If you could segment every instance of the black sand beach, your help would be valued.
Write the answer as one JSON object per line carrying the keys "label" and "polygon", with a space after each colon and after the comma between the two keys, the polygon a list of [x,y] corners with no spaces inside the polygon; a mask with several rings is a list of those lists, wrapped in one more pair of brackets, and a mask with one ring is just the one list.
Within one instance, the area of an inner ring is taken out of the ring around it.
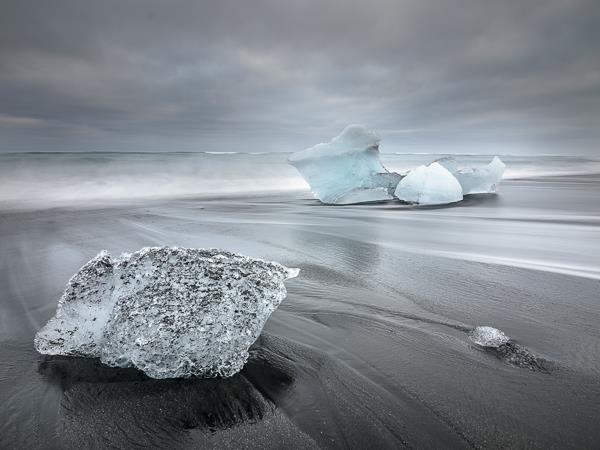
{"label": "black sand beach", "polygon": [[[600,444],[600,305],[600,180],[596,175],[505,181],[499,195],[470,196],[458,205],[442,208],[412,208],[395,203],[342,207],[321,206],[308,192],[162,200],[137,200],[133,203],[3,210],[0,222],[0,448],[317,448],[598,448]],[[78,268],[104,248],[114,254],[157,245],[222,248],[301,268],[299,277],[287,282],[289,296],[270,318],[243,372],[228,380],[150,380],[137,371],[106,368],[92,360],[43,357],[32,350],[33,335],[53,313],[65,283]],[[480,349],[469,341],[467,332],[476,325],[490,325],[505,331],[522,350],[512,354]]]}

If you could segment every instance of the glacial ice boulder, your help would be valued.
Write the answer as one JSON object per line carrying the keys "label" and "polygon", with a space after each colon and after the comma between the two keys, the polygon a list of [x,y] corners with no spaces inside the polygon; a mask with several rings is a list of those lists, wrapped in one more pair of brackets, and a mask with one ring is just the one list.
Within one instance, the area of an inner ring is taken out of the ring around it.
{"label": "glacial ice boulder", "polygon": [[463,195],[471,194],[490,193],[496,192],[498,185],[502,179],[506,165],[496,155],[489,164],[483,167],[471,168],[464,168],[460,169],[455,159],[451,157],[446,157],[435,161],[443,166],[456,177],[461,186],[463,191]]}
{"label": "glacial ice boulder", "polygon": [[34,346],[41,354],[97,357],[108,366],[137,368],[154,378],[231,376],[242,368],[248,357],[248,348],[255,342],[268,318],[286,296],[284,280],[297,276],[298,269],[290,269],[278,264],[219,250],[153,247],[115,258],[103,251],[83,266],[69,281],[59,302],[56,314],[35,336]]}
{"label": "glacial ice boulder", "polygon": [[485,347],[497,348],[509,342],[510,338],[503,333],[502,331],[492,327],[486,326],[478,326],[470,332],[469,337],[473,342],[480,346]]}
{"label": "glacial ice boulder", "polygon": [[314,196],[322,202],[328,204],[351,204],[386,200],[393,199],[393,191],[401,178],[399,174],[390,172],[383,166],[379,159],[379,146],[380,138],[373,132],[360,125],[349,125],[337,136],[328,143],[322,143],[310,148],[294,153],[288,158],[288,162],[297,169],[310,186]]}
{"label": "glacial ice boulder", "polygon": [[422,205],[433,205],[446,204],[461,201],[463,198],[463,192],[461,186],[455,177],[445,168],[440,164],[435,162],[427,166],[420,166],[415,169],[410,171],[398,184],[395,190],[394,194],[397,198],[406,202]]}

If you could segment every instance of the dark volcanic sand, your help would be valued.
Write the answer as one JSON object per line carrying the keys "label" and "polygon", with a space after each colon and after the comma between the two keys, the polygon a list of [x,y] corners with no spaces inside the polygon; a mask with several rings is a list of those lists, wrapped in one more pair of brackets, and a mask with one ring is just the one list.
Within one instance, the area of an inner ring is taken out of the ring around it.
{"label": "dark volcanic sand", "polygon": [[[599,448],[600,442],[600,184],[596,176],[505,181],[499,196],[474,196],[455,207],[414,209],[392,204],[339,207],[320,206],[308,193],[139,202],[131,205],[74,207],[29,211],[3,211],[0,223],[0,448],[293,448],[463,448]],[[300,277],[287,282],[289,296],[269,320],[246,368],[234,378],[219,380],[149,380],[137,371],[109,369],[92,360],[42,357],[32,349],[33,335],[53,313],[66,280],[102,248],[115,254],[157,245],[219,247],[301,268]],[[468,341],[467,331],[477,325],[492,325],[513,338],[515,346],[498,352],[480,349]]]}

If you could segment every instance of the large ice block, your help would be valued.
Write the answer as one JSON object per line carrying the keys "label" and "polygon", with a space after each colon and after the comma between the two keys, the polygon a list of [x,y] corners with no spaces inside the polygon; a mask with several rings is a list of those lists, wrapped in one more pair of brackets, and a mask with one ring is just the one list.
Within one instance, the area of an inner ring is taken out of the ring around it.
{"label": "large ice block", "polygon": [[231,376],[242,368],[248,357],[248,349],[258,337],[267,319],[285,297],[286,291],[283,281],[297,275],[299,269],[290,269],[278,264],[219,250],[155,247],[114,258],[104,251],[87,263],[71,278],[59,302],[56,314],[35,336],[34,346],[42,354],[99,357],[106,365],[121,367],[135,366],[154,378]]}
{"label": "large ice block", "polygon": [[310,186],[315,197],[325,204],[349,204],[388,200],[393,198],[393,191],[401,178],[399,174],[390,172],[382,165],[379,159],[379,137],[372,131],[358,125],[349,125],[336,137],[328,143],[321,143],[305,150],[294,153],[289,157],[288,162],[298,170]]}
{"label": "large ice block", "polygon": [[453,157],[446,157],[436,161],[443,166],[454,175],[461,185],[463,191],[463,195],[485,193],[496,193],[497,187],[501,180],[506,166],[497,155],[495,156],[489,164],[483,167],[471,168],[465,168],[459,169],[458,164]]}
{"label": "large ice block", "polygon": [[394,195],[399,199],[410,203],[422,205],[433,205],[446,204],[461,201],[463,197],[461,186],[457,180],[448,170],[438,163],[434,162],[428,166],[420,166],[415,169],[410,171],[399,183],[396,188]]}

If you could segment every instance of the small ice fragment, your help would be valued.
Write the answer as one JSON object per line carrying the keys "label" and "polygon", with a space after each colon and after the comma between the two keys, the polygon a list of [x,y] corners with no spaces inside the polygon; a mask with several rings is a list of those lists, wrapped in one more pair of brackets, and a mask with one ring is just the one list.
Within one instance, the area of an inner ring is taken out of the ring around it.
{"label": "small ice fragment", "polygon": [[498,185],[502,179],[505,168],[505,165],[498,156],[495,156],[489,164],[483,167],[471,168],[466,168],[458,169],[458,163],[451,157],[442,158],[436,161],[443,166],[454,175],[462,187],[463,195],[471,194],[490,193],[496,192]]}
{"label": "small ice fragment", "polygon": [[411,203],[422,205],[434,205],[451,203],[461,201],[463,197],[461,186],[455,177],[445,168],[440,164],[435,162],[427,166],[420,166],[410,172],[401,180],[397,186],[394,195],[399,199]]}
{"label": "small ice fragment", "polygon": [[510,338],[501,331],[495,328],[487,326],[479,326],[472,330],[469,334],[469,339],[476,344],[484,347],[488,347],[497,348],[504,344],[509,342]]}
{"label": "small ice fragment", "polygon": [[388,172],[379,160],[379,146],[380,138],[373,132],[360,125],[349,125],[337,136],[328,143],[322,143],[301,151],[294,153],[288,158],[288,162],[295,167],[309,184],[315,197],[325,204],[349,204],[388,200],[393,198],[392,193],[401,178],[400,174]]}
{"label": "small ice fragment", "polygon": [[248,348],[255,342],[268,318],[286,296],[284,280],[297,276],[299,269],[291,269],[278,264],[219,250],[155,247],[114,258],[104,251],[87,263],[71,278],[59,302],[56,314],[35,336],[34,344],[37,351],[44,354],[89,357],[99,357],[106,365],[123,367],[134,366],[154,378],[233,376],[242,368],[248,357]]}

